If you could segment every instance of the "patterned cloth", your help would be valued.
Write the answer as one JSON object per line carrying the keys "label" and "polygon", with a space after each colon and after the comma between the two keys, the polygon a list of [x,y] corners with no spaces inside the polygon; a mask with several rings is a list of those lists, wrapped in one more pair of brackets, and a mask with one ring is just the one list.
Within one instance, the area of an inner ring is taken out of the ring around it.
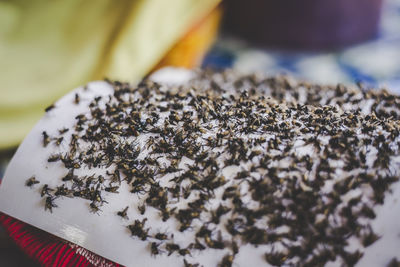
{"label": "patterned cloth", "polygon": [[400,93],[400,0],[388,0],[384,7],[380,33],[374,40],[342,50],[334,52],[311,52],[281,51],[257,48],[237,39],[225,36],[221,37],[205,59],[203,66],[221,68],[232,67],[243,72],[260,71],[266,73],[273,74],[285,72],[299,78],[321,83],[354,83],[361,82],[368,87],[387,87],[396,93]]}

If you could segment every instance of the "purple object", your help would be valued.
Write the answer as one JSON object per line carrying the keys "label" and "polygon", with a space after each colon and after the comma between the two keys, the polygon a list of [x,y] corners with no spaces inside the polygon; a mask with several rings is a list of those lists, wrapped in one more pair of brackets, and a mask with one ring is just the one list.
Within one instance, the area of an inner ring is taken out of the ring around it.
{"label": "purple object", "polygon": [[378,27],[383,0],[245,0],[229,0],[225,2],[226,7],[225,22],[228,31],[241,36],[251,41],[264,45],[305,49],[327,49],[338,48],[371,39],[377,35]]}

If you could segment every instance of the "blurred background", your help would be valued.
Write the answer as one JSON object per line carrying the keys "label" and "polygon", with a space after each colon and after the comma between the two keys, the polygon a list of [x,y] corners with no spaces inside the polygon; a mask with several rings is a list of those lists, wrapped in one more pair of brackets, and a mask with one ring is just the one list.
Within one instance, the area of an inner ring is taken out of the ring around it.
{"label": "blurred background", "polygon": [[[299,78],[325,84],[340,83],[348,84],[361,83],[367,88],[384,87],[395,93],[400,93],[400,0],[231,0],[227,1],[213,0],[123,0],[119,1],[103,0],[33,0],[0,0],[0,180],[10,158],[18,145],[40,117],[44,114],[44,109],[69,91],[92,80],[107,78],[135,82],[163,66],[173,66],[189,68],[208,67],[219,69],[233,68],[245,73],[255,71],[270,74],[287,73]],[[0,266],[26,266],[33,263],[17,249],[25,241],[15,235],[10,238],[10,229],[0,229]]]}
{"label": "blurred background", "polygon": [[[203,63],[204,66],[232,67],[245,72],[260,71],[272,74],[284,72],[292,74],[300,78],[323,83],[343,83],[348,84],[362,82],[368,87],[388,87],[392,92],[400,93],[400,0],[354,0],[350,1],[342,0],[333,1],[327,0],[311,0],[293,1],[263,1],[251,0],[246,2],[252,3],[251,12],[242,7],[246,14],[246,20],[239,20],[239,0],[233,0],[226,10],[225,24],[218,40],[209,52]],[[262,2],[264,6],[257,9],[257,4]],[[252,10],[256,17],[252,18]]]}

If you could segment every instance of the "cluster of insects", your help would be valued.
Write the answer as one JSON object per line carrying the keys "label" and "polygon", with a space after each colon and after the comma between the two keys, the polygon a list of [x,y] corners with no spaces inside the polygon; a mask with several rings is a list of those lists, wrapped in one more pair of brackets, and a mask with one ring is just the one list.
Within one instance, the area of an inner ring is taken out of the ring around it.
{"label": "cluster of insects", "polygon": [[[51,211],[63,197],[74,197],[88,200],[90,212],[100,213],[108,194],[118,194],[122,185],[142,200],[135,211],[129,205],[114,213],[127,223],[127,228],[133,237],[148,243],[150,253],[155,256],[162,254],[182,256],[184,266],[200,266],[190,262],[196,253],[209,249],[229,251],[220,259],[219,266],[232,266],[242,245],[249,244],[264,250],[263,259],[273,266],[290,265],[321,266],[330,261],[352,266],[363,256],[363,249],[352,251],[345,250],[350,237],[357,238],[365,249],[381,237],[370,227],[370,221],[376,217],[374,205],[383,204],[385,194],[398,178],[400,143],[400,98],[385,91],[367,91],[342,86],[328,87],[296,82],[287,77],[262,78],[254,76],[236,76],[229,72],[213,73],[202,72],[189,86],[170,88],[145,79],[135,87],[119,82],[109,82],[114,88],[114,93],[108,97],[97,97],[89,104],[88,112],[76,116],[75,126],[58,130],[55,135],[43,130],[42,139],[44,147],[59,146],[64,143],[69,149],[63,153],[49,155],[48,163],[61,162],[68,171],[55,189],[44,184],[40,190],[47,210]],[[150,227],[146,215],[149,209],[157,209],[161,221],[176,220],[179,227],[169,232],[158,232]],[[91,169],[100,168],[106,169],[106,175],[76,175],[81,168]],[[183,245],[175,241],[173,233],[191,233],[189,244]],[[33,176],[25,185],[32,187],[39,182]],[[77,93],[74,99],[75,104],[82,103]],[[128,218],[138,213],[145,219]],[[361,187],[369,189],[373,194],[365,194]],[[343,195],[353,195],[350,199],[343,201]],[[185,202],[184,209],[174,204]],[[327,184],[332,184],[330,191],[325,188]]]}

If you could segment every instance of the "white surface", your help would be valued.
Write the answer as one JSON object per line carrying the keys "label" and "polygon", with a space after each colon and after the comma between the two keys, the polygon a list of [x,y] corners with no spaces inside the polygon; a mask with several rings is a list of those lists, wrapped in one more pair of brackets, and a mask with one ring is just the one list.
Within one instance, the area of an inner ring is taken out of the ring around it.
{"label": "white surface", "polygon": [[[75,121],[74,116],[88,111],[87,105],[95,96],[112,94],[112,87],[105,82],[94,82],[89,84],[88,91],[80,88],[64,97],[56,103],[56,108],[47,113],[43,117],[26,138],[19,148],[9,165],[0,188],[0,211],[57,236],[77,244],[108,259],[127,266],[183,266],[182,258],[174,254],[169,257],[164,254],[155,258],[151,256],[147,243],[131,237],[126,226],[135,220],[144,218],[137,212],[137,206],[142,203],[128,191],[128,187],[123,183],[118,194],[108,193],[106,197],[109,204],[103,206],[101,214],[93,214],[88,212],[89,202],[81,199],[76,199],[65,198],[57,203],[60,208],[54,208],[52,213],[44,211],[43,204],[39,191],[43,184],[48,183],[50,187],[58,185],[60,177],[66,174],[66,170],[58,163],[47,163],[49,152],[66,149],[69,143],[68,139],[63,142],[59,148],[50,143],[47,148],[43,148],[41,134],[44,129],[51,135],[56,134],[59,129],[73,125]],[[398,251],[400,244],[400,227],[399,223],[400,211],[399,199],[400,193],[400,185],[398,182],[393,188],[393,194],[387,197],[384,206],[376,209],[378,217],[373,224],[374,230],[383,237],[365,250],[365,255],[357,266],[385,266],[394,255],[400,255]],[[240,251],[235,260],[234,266],[256,266],[267,265],[262,256],[266,249],[261,246],[255,248],[246,244]],[[187,258],[191,262],[201,262],[206,266],[216,266],[217,260],[222,258],[228,251],[208,250]],[[176,229],[175,220],[161,221],[155,209],[149,207],[145,216],[149,218],[149,227],[163,231]],[[170,69],[161,75],[156,76],[156,81],[161,82],[164,78],[170,83],[183,82],[192,76],[187,72],[186,79],[181,79],[182,69],[177,72],[177,79],[173,78],[174,71]],[[128,221],[116,216],[116,211],[122,210],[126,204],[129,199]],[[41,182],[32,189],[25,186],[25,181],[33,175]],[[186,235],[191,235],[190,230],[178,235],[174,238],[183,243]],[[82,102],[78,105],[73,104],[74,92],[79,92]],[[82,170],[89,175],[94,171]]]}
{"label": "white surface", "polygon": [[166,68],[161,69],[150,76],[150,79],[156,82],[171,85],[178,85],[183,84],[193,78],[194,78],[195,74],[192,71],[182,68],[164,67]]}

